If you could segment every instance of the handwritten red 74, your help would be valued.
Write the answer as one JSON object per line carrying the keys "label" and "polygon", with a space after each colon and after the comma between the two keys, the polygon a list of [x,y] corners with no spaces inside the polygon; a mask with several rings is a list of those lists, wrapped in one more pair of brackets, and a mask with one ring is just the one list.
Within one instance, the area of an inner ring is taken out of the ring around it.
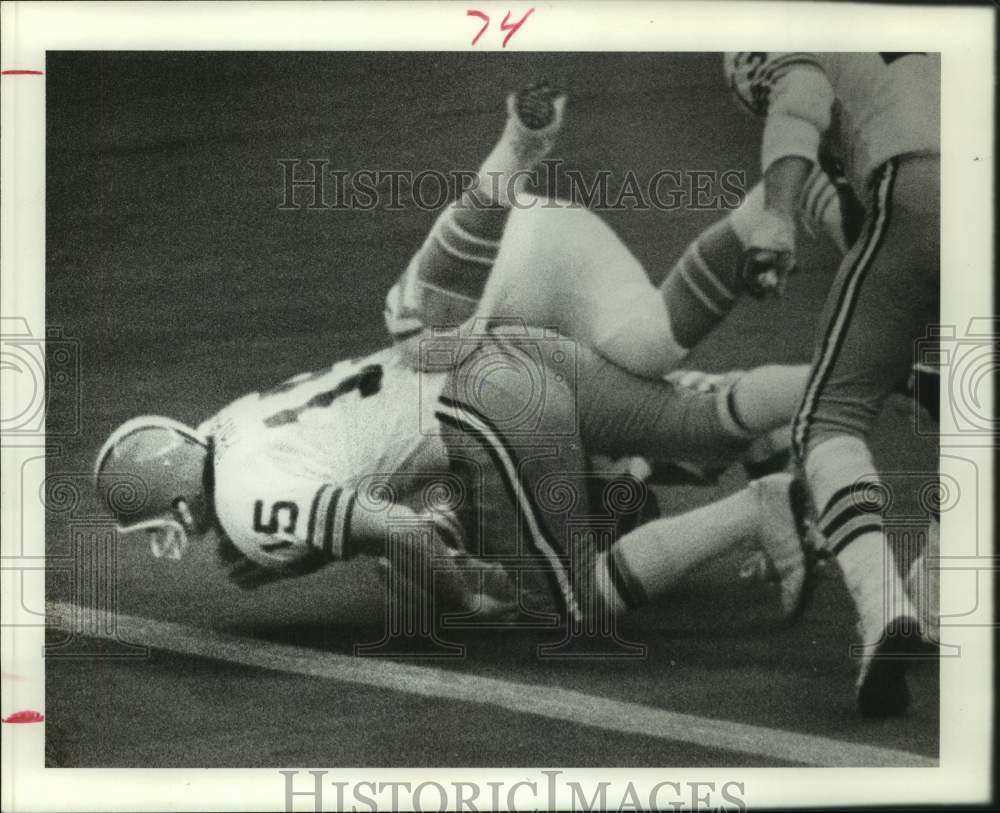
{"label": "handwritten red 74", "polygon": [[[500,24],[500,31],[507,32],[501,43],[501,47],[505,47],[509,41],[534,11],[534,8],[530,8],[520,19],[512,23],[510,22],[511,12],[508,11]],[[483,21],[483,25],[473,39],[470,45],[475,46],[480,39],[490,26],[490,18],[486,13],[479,10],[471,9],[467,11],[467,16],[477,17]]]}

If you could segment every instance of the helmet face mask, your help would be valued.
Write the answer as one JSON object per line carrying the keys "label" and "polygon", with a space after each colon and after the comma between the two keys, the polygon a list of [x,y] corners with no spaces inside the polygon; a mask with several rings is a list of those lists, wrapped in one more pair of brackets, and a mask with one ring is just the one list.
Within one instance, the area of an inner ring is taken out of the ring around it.
{"label": "helmet face mask", "polygon": [[170,541],[170,547],[187,545],[187,534],[204,532],[212,525],[210,489],[211,453],[209,440],[192,428],[171,419],[158,416],[144,416],[128,421],[113,432],[100,451],[95,462],[94,479],[99,501],[114,517],[121,532],[145,530],[151,534],[154,553],[158,550],[155,538]]}

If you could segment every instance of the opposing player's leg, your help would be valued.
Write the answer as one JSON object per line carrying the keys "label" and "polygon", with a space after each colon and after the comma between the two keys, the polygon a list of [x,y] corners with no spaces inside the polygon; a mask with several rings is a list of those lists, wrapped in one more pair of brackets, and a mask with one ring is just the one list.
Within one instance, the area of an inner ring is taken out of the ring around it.
{"label": "opposing player's leg", "polygon": [[607,571],[608,577],[595,580],[605,591],[604,599],[615,612],[623,612],[664,596],[693,568],[739,546],[762,551],[779,583],[783,616],[791,620],[800,614],[806,591],[808,545],[805,526],[806,498],[798,483],[789,474],[776,474],[752,482],[744,489],[725,498],[681,515],[653,520],[626,534],[598,563],[598,567]]}
{"label": "opposing player's leg", "polygon": [[[778,366],[765,366],[728,375],[715,387],[704,389],[685,386],[673,381],[643,377],[630,373],[597,353],[584,343],[575,342],[576,361],[574,373],[582,435],[589,452],[615,458],[638,455],[655,460],[685,461],[699,466],[724,467],[733,463],[757,440],[787,426],[799,402],[798,390],[769,390],[767,383]],[[802,368],[803,379],[808,369]]]}
{"label": "opposing player's leg", "polygon": [[914,345],[927,322],[934,319],[938,301],[939,257],[938,159],[929,155],[894,158],[878,174],[864,232],[841,266],[826,303],[810,379],[794,427],[794,443],[805,472],[827,549],[836,557],[857,609],[863,650],[857,697],[862,714],[888,717],[904,712],[909,700],[904,674],[905,656],[921,645],[920,625],[884,533],[881,512],[887,496],[867,442],[872,425],[896,382],[904,377],[913,360]]}
{"label": "opposing player's leg", "polygon": [[[470,536],[479,535],[471,552],[485,560],[504,561],[517,576],[522,611],[531,612],[555,606],[565,618],[578,621],[587,614],[608,607],[617,613],[636,605],[642,597],[656,598],[668,591],[693,567],[739,545],[756,546],[764,552],[781,587],[783,613],[790,616],[798,609],[807,572],[803,542],[804,492],[797,491],[790,474],[772,475],[703,510],[638,526],[616,541],[605,533],[585,534],[583,528],[595,520],[604,528],[609,517],[640,510],[642,485],[634,483],[594,501],[586,457],[589,407],[581,404],[586,394],[575,392],[565,359],[554,364],[524,337],[496,336],[493,341],[470,344],[451,374],[436,417],[449,431],[445,439],[457,470],[464,470],[475,497],[464,504],[473,510],[464,519]],[[535,360],[541,360],[542,395],[524,369]],[[544,338],[538,344],[565,355],[569,348]],[[590,595],[596,585],[601,595]]]}
{"label": "opposing player's leg", "polygon": [[385,320],[390,333],[396,341],[403,341],[430,325],[457,325],[474,313],[494,265],[512,205],[519,201],[530,173],[552,148],[562,124],[566,97],[542,83],[509,95],[507,102],[507,122],[499,140],[482,164],[470,187],[438,218],[424,243],[386,298]]}

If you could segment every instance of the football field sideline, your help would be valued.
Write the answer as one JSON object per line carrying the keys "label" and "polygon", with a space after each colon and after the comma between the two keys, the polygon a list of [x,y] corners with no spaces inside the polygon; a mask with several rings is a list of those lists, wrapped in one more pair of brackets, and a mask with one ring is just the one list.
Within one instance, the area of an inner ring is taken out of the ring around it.
{"label": "football field sideline", "polygon": [[182,655],[214,659],[244,666],[384,689],[455,702],[474,703],[605,730],[727,750],[801,765],[835,767],[873,766],[936,767],[938,761],[916,753],[778,729],[675,712],[637,703],[620,701],[573,690],[516,682],[378,658],[358,657],[238,636],[200,627],[125,614],[116,614],[116,629],[81,629],[75,620],[93,611],[68,602],[52,602],[48,606],[51,627],[96,638],[115,638]]}

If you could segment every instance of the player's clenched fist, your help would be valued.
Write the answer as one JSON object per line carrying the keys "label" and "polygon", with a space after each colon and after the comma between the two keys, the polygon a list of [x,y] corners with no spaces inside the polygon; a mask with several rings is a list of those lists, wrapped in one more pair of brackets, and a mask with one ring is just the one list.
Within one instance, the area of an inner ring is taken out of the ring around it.
{"label": "player's clenched fist", "polygon": [[782,295],[788,276],[795,271],[795,221],[772,210],[765,209],[753,230],[749,244],[740,261],[739,277],[746,290],[757,299],[769,294]]}

